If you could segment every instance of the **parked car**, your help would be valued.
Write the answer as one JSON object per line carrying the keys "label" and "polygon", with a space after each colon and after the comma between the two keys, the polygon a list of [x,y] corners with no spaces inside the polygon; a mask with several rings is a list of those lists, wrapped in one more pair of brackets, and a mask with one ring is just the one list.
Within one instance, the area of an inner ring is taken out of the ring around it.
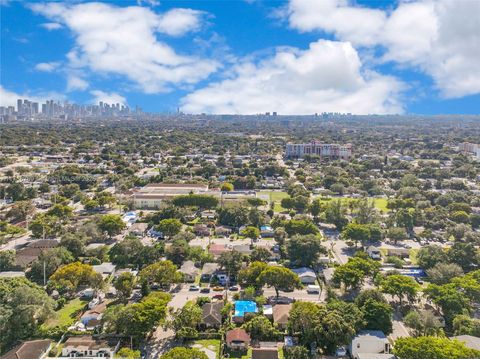
{"label": "parked car", "polygon": [[223,298],[223,294],[217,294],[212,297],[214,299],[222,300]]}
{"label": "parked car", "polygon": [[210,288],[208,287],[204,287],[202,288],[201,288],[200,292],[203,293],[210,293]]}
{"label": "parked car", "polygon": [[310,294],[320,294],[320,286],[316,285],[308,285],[307,289],[307,293]]}
{"label": "parked car", "polygon": [[223,291],[224,289],[224,288],[219,286],[215,286],[214,288],[213,286],[213,291]]}
{"label": "parked car", "polygon": [[239,290],[238,286],[232,286],[228,288],[230,289],[228,290],[233,291],[238,291]]}
{"label": "parked car", "polygon": [[200,289],[200,287],[196,285],[190,285],[189,290],[190,291],[199,291]]}

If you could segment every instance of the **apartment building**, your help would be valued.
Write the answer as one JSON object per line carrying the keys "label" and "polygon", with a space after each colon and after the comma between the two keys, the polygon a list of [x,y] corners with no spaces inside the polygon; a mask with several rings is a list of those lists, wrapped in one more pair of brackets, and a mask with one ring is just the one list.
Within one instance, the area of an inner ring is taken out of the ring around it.
{"label": "apartment building", "polygon": [[472,154],[478,159],[480,159],[480,144],[475,144],[466,142],[464,143],[460,143],[458,147],[459,151],[467,155],[472,155]]}
{"label": "apartment building", "polygon": [[302,144],[297,144],[289,143],[286,145],[285,156],[288,158],[302,158],[308,155],[315,155],[321,157],[325,157],[335,159],[349,159],[352,155],[352,144],[339,145],[341,144],[325,144],[318,141],[311,141],[313,142]]}

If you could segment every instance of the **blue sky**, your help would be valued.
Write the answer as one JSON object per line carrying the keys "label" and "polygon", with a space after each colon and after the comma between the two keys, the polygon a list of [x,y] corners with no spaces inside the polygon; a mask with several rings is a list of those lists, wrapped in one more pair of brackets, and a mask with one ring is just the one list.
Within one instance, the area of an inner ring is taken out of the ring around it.
{"label": "blue sky", "polygon": [[454,113],[479,114],[480,102],[480,19],[480,2],[464,0],[371,1],[325,0],[287,0],[283,1],[241,0],[69,2],[64,3],[1,1],[1,54],[0,105],[11,104],[19,96],[40,100],[51,98],[87,104],[101,100],[138,105],[148,111],[168,112],[180,109],[192,113],[256,113],[276,111],[282,114],[308,114],[318,112],[450,114]]}

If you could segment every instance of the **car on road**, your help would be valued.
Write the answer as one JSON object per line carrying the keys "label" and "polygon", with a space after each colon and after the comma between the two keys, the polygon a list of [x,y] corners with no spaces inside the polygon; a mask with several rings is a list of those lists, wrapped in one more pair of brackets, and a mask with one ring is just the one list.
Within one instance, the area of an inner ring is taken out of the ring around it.
{"label": "car on road", "polygon": [[310,294],[320,294],[320,286],[316,285],[308,285],[307,289],[307,293]]}
{"label": "car on road", "polygon": [[202,287],[204,288],[201,288],[200,292],[203,293],[210,293],[210,288],[206,287]]}
{"label": "car on road", "polygon": [[239,287],[237,286],[233,286],[229,287],[229,290],[232,291],[238,291],[239,289]]}
{"label": "car on road", "polygon": [[199,291],[200,289],[200,287],[196,285],[190,285],[189,290],[190,291]]}
{"label": "car on road", "polygon": [[223,295],[224,294],[217,294],[212,297],[214,299],[222,300],[224,298]]}
{"label": "car on road", "polygon": [[268,298],[267,301],[269,304],[290,304],[295,302],[295,299],[283,296],[279,296],[278,298],[274,296],[272,296]]}

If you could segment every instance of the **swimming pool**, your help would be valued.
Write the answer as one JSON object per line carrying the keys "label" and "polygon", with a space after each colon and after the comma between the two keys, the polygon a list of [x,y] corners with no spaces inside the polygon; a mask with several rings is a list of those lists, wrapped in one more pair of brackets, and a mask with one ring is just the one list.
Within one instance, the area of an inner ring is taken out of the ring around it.
{"label": "swimming pool", "polygon": [[235,304],[235,311],[234,316],[238,317],[242,317],[247,313],[257,313],[258,311],[257,304],[253,301],[236,301]]}

